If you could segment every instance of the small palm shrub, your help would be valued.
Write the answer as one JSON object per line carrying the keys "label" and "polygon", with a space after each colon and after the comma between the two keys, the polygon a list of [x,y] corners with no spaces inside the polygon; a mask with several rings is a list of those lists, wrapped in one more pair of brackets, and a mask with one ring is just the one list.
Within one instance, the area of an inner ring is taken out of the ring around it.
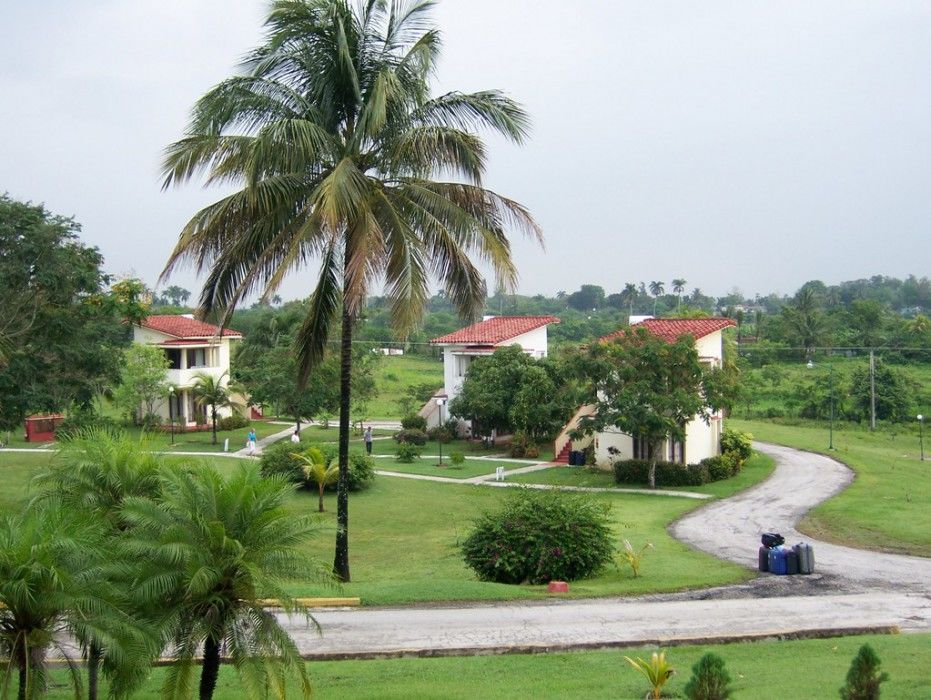
{"label": "small palm shrub", "polygon": [[689,700],[727,700],[732,692],[729,686],[731,679],[725,668],[724,660],[712,653],[706,653],[692,668],[693,674],[684,688],[685,697]]}
{"label": "small palm shrub", "polygon": [[[265,447],[259,461],[262,477],[283,476],[286,480],[306,487],[305,475],[300,462],[291,457],[294,452],[302,452],[312,446],[307,444],[295,445],[286,440]],[[350,491],[358,491],[367,487],[375,476],[373,460],[365,455],[352,453],[349,457],[349,466],[348,483]],[[317,446],[329,461],[337,458],[337,449],[331,445]],[[335,484],[326,486],[328,490],[335,490]]]}
{"label": "small palm shrub", "polygon": [[472,531],[461,544],[461,551],[467,565],[474,570],[481,580],[513,584],[525,583],[540,584],[555,580],[572,581],[594,574],[613,558],[613,549],[608,521],[608,506],[587,496],[517,489],[504,501],[499,510],[486,512],[475,521]]}
{"label": "small palm shrub", "polygon": [[840,689],[840,696],[842,700],[877,700],[880,696],[880,684],[888,679],[888,674],[880,670],[881,662],[878,656],[869,644],[864,644],[859,650],[857,655],[854,659],[848,672],[845,686]]}
{"label": "small palm shrub", "polygon": [[662,688],[672,675],[674,675],[675,670],[667,663],[664,650],[659,652],[654,652],[649,662],[639,657],[632,659],[624,655],[625,660],[635,669],[639,671],[649,682],[651,686],[651,690],[648,696],[655,700],[659,700],[662,695]]}
{"label": "small palm shrub", "polygon": [[411,463],[420,458],[420,451],[417,446],[417,445],[405,442],[401,442],[398,446],[396,452],[396,461],[403,463]]}
{"label": "small palm shrub", "polygon": [[643,558],[647,550],[653,549],[653,543],[646,543],[639,551],[634,549],[630,541],[625,538],[623,541],[624,545],[624,549],[622,556],[631,569],[634,577],[639,577],[639,573]]}

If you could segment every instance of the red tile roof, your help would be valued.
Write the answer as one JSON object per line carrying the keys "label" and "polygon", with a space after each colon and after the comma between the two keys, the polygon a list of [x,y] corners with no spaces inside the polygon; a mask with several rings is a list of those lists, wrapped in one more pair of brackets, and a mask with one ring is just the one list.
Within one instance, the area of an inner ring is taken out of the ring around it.
{"label": "red tile roof", "polygon": [[[199,339],[215,337],[220,334],[220,330],[217,326],[194,319],[178,315],[153,315],[148,317],[141,323],[143,327],[181,339]],[[223,329],[222,335],[226,337],[241,338],[241,333],[228,329]]]}
{"label": "red tile roof", "polygon": [[559,318],[552,316],[513,316],[509,317],[494,317],[429,341],[435,344],[463,344],[496,345],[546,325],[559,323]]}
{"label": "red tile roof", "polygon": [[[652,334],[668,342],[673,343],[683,335],[689,335],[697,340],[712,333],[737,325],[735,321],[729,318],[713,317],[706,318],[684,319],[648,319],[634,325],[629,328],[644,328]],[[603,341],[609,341],[623,334],[626,329],[621,329],[605,336],[599,340]]]}

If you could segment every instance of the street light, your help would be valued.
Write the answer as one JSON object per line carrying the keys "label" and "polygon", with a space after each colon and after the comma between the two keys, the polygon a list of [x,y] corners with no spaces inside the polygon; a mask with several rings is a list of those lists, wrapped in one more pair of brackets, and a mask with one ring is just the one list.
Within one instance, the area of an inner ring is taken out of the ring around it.
{"label": "street light", "polygon": [[[829,439],[829,450],[834,450],[833,439],[833,432],[835,409],[834,384],[833,373],[833,366],[831,363],[827,363],[829,371],[830,410]],[[807,369],[812,369],[816,366],[810,359],[807,364]]]}
{"label": "street light", "polygon": [[436,398],[436,404],[439,409],[439,427],[441,429],[437,432],[439,451],[439,467],[443,466],[442,446],[443,424],[443,407],[446,402],[446,398]]}
{"label": "street light", "polygon": [[174,443],[174,428],[173,405],[173,401],[175,389],[174,386],[169,386],[168,390],[169,396],[169,418],[170,422],[171,444],[173,447]]}
{"label": "street light", "polygon": [[917,415],[917,419],[919,423],[919,433],[920,455],[920,461],[924,461],[923,440],[923,414]]}

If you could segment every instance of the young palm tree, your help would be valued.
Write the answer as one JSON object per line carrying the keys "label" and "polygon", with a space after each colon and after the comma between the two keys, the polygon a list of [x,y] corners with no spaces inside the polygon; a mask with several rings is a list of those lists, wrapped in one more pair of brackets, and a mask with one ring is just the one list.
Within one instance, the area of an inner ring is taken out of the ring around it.
{"label": "young palm tree", "polygon": [[313,622],[307,611],[286,592],[285,581],[328,582],[331,578],[323,566],[307,558],[300,549],[321,525],[309,519],[293,515],[282,505],[294,488],[278,478],[263,479],[255,465],[243,465],[227,480],[211,467],[163,469],[159,499],[128,498],[123,513],[130,525],[130,547],[137,556],[141,570],[136,586],[144,598],[163,600],[161,628],[168,630],[167,640],[177,661],[167,673],[163,690],[167,697],[190,697],[197,651],[202,648],[203,659],[199,690],[201,700],[213,697],[223,647],[237,671],[245,696],[262,697],[270,690],[275,697],[284,697],[286,674],[298,676],[304,696],[309,695],[310,685],[297,648],[274,614],[262,607],[264,598],[277,598],[285,612],[303,614]]}
{"label": "young palm tree", "polygon": [[18,679],[18,699],[32,698],[43,694],[45,689],[47,657],[53,651],[66,662],[71,683],[79,695],[82,686],[78,668],[60,642],[71,634],[81,640],[94,639],[108,650],[110,660],[116,668],[126,661],[124,641],[133,637],[126,615],[113,605],[113,591],[105,574],[106,533],[103,523],[70,511],[53,500],[30,506],[23,514],[3,518],[0,523],[0,652],[7,660],[0,671],[0,693],[7,698],[14,674]]}
{"label": "young palm tree", "polygon": [[301,453],[291,453],[293,458],[303,463],[302,467],[306,481],[315,483],[318,487],[319,497],[318,512],[325,512],[324,505],[324,495],[325,487],[335,482],[339,475],[338,464],[328,463],[326,457],[320,449],[312,447]]}
{"label": "young palm tree", "polygon": [[341,356],[338,521],[334,572],[348,582],[348,452],[353,326],[375,281],[384,280],[394,330],[403,337],[419,322],[429,295],[431,278],[438,278],[449,299],[464,318],[474,317],[485,301],[486,283],[474,260],[486,264],[507,288],[515,287],[516,275],[506,231],[511,225],[540,240],[540,232],[527,211],[519,204],[482,187],[487,151],[476,130],[486,128],[521,143],[529,121],[521,107],[497,91],[430,96],[429,79],[439,54],[439,34],[429,21],[430,0],[350,2],[346,0],[275,0],[269,13],[267,39],[244,63],[245,74],[222,82],[198,101],[185,138],[168,147],[163,169],[166,188],[206,171],[208,183],[233,183],[240,189],[195,214],[183,231],[162,277],[184,261],[209,272],[200,299],[199,314],[217,313],[224,324],[240,300],[256,290],[271,298],[286,275],[319,259],[319,275],[296,344],[302,381],[320,361],[331,333],[339,327]]}
{"label": "young palm tree", "polygon": [[[74,511],[83,513],[107,524],[109,528],[103,533],[112,541],[105,549],[112,552],[119,551],[118,537],[127,527],[121,515],[122,502],[130,496],[153,496],[158,492],[160,463],[155,455],[145,450],[144,444],[131,439],[124,433],[103,428],[88,428],[60,440],[61,447],[47,469],[36,476],[33,483],[40,489],[35,503],[54,498]],[[115,667],[103,641],[92,637],[81,640],[88,670],[88,699],[93,700],[97,697],[99,670],[102,664],[105,673],[113,680],[120,678],[124,682],[138,682],[150,656],[158,653],[154,639],[142,623],[127,617],[123,628],[132,632],[135,639],[134,649],[143,652],[142,658],[129,659],[137,668]],[[128,672],[134,670],[132,678]]]}
{"label": "young palm tree", "polygon": [[237,405],[232,396],[233,388],[223,381],[229,374],[225,372],[217,378],[208,373],[199,373],[193,376],[195,383],[192,389],[192,394],[195,404],[201,407],[209,407],[212,426],[212,444],[217,444],[217,408],[233,407]]}

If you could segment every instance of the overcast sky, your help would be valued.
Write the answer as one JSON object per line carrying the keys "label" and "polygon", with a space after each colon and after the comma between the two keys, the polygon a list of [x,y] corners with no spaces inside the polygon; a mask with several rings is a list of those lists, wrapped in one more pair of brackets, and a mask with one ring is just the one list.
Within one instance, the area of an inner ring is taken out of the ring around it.
{"label": "overcast sky", "polygon": [[[527,205],[545,230],[546,251],[519,239],[514,246],[524,294],[572,291],[588,281],[617,292],[628,281],[687,279],[688,285],[718,296],[736,286],[746,294],[793,291],[810,278],[830,283],[872,275],[929,275],[929,223],[931,219],[931,1],[837,0],[820,2],[605,0],[443,0],[435,12],[445,43],[436,90],[501,88],[523,103],[533,117],[533,136],[522,148],[492,139],[486,185]],[[223,194],[192,185],[162,193],[158,176],[161,150],[182,134],[190,108],[204,91],[232,73],[240,57],[260,40],[266,3],[258,0],[2,0],[0,56],[0,190],[74,217],[83,225],[83,239],[101,248],[111,273],[134,273],[153,285],[183,224],[196,210]],[[284,299],[307,295],[314,270],[289,280],[282,292]],[[199,292],[192,274],[180,274],[173,281]]]}

